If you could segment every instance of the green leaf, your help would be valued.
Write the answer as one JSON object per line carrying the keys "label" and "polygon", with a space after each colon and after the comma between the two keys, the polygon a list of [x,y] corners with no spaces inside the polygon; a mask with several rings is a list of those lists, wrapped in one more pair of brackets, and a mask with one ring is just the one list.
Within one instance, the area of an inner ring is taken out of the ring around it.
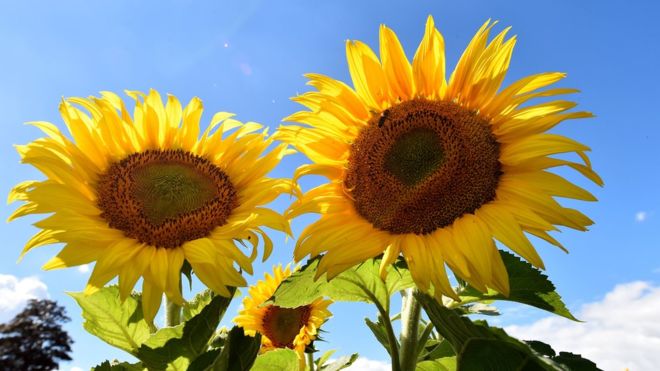
{"label": "green leaf", "polygon": [[140,347],[136,355],[141,361],[151,369],[184,369],[194,360],[208,349],[208,345],[231,299],[216,295],[196,316],[177,326],[161,329]]}
{"label": "green leaf", "polygon": [[550,345],[540,341],[534,340],[524,342],[528,345],[537,353],[547,357],[555,363],[565,366],[570,370],[579,371],[595,371],[600,370],[595,363],[582,357],[581,355],[568,352],[560,352],[558,356]]}
{"label": "green leaf", "polygon": [[560,364],[567,366],[569,370],[574,371],[603,371],[599,369],[595,363],[587,359],[581,357],[581,355],[568,352],[560,352],[559,355],[551,358],[554,361]]}
{"label": "green leaf", "polygon": [[235,326],[230,331],[225,344],[219,356],[213,366],[213,371],[249,371],[254,364],[261,346],[261,336],[259,333],[254,337],[245,335],[243,329]]}
{"label": "green leaf", "polygon": [[258,356],[251,370],[254,371],[299,371],[299,360],[297,354],[292,349],[279,349],[267,352]]}
{"label": "green leaf", "polygon": [[455,357],[456,354],[451,345],[448,341],[444,339],[440,341],[433,339],[429,339],[427,342],[423,352],[419,355],[418,360],[433,360],[448,357]]}
{"label": "green leaf", "polygon": [[493,300],[506,300],[525,304],[539,308],[575,321],[577,320],[566,307],[552,282],[541,271],[510,253],[504,251],[500,251],[501,256],[509,275],[510,293],[508,297],[496,292],[482,293],[478,290],[468,285],[459,291],[459,295],[464,302],[484,301]]}
{"label": "green leaf", "polygon": [[556,353],[552,348],[550,345],[540,341],[533,340],[531,341],[524,341],[527,345],[531,347],[534,351],[542,355],[550,357],[555,357]]}
{"label": "green leaf", "polygon": [[458,357],[457,362],[459,371],[484,370],[519,370],[526,366],[525,370],[555,370],[549,365],[551,361],[543,359],[536,355],[529,346],[509,336],[501,329],[490,327],[483,321],[473,323],[469,318],[459,315],[462,311],[449,309],[441,305],[433,298],[426,294],[416,293],[417,298],[437,330],[452,346]]}
{"label": "green leaf", "polygon": [[325,365],[328,360],[336,351],[337,350],[328,350],[320,357],[315,361],[317,368],[322,367]]}
{"label": "green leaf", "polygon": [[514,343],[500,340],[501,339],[472,338],[465,344],[458,357],[457,364],[458,366],[457,371],[476,371],[491,370],[495,371],[504,370],[524,370],[528,371],[537,370],[541,371],[546,370],[555,370],[551,367],[540,363],[535,355],[526,349]]}
{"label": "green leaf", "polygon": [[452,371],[456,370],[456,357],[455,356],[451,357],[447,357],[435,360],[429,360],[421,362],[416,365],[416,371]]}
{"label": "green leaf", "polygon": [[200,313],[204,307],[210,303],[214,296],[213,292],[208,289],[200,293],[196,294],[194,298],[190,301],[184,304],[182,308],[182,317],[183,321],[186,321]]}
{"label": "green leaf", "polygon": [[83,326],[90,333],[111,345],[135,355],[140,345],[150,337],[150,325],[144,320],[139,295],[131,295],[122,303],[119,297],[119,289],[115,286],[110,286],[101,289],[92,295],[87,296],[82,293],[69,293],[82,309],[82,315],[85,320]]}
{"label": "green leaf", "polygon": [[336,301],[360,301],[380,304],[384,309],[389,309],[389,297],[396,292],[414,286],[412,278],[402,259],[398,260],[395,264],[389,267],[385,282],[380,278],[379,269],[381,258],[374,258],[348,269],[328,282],[324,276],[314,279],[320,259],[315,259],[283,281],[274,294],[269,302],[278,306],[291,308],[305,305],[322,296],[326,296]]}
{"label": "green leaf", "polygon": [[192,278],[192,267],[190,263],[186,260],[184,258],[183,264],[181,268],[181,272],[188,280],[189,285],[189,289],[192,290],[192,283],[193,285]]}
{"label": "green leaf", "polygon": [[[372,332],[377,340],[378,340],[388,353],[391,356],[391,351],[389,341],[387,336],[387,332],[380,316],[379,316],[377,322],[372,322],[369,318],[365,318],[365,322],[368,327]],[[397,349],[399,348],[398,339],[397,341]]]}
{"label": "green leaf", "polygon": [[221,349],[211,349],[197,357],[188,367],[188,371],[205,371],[210,369],[216,361],[219,356],[221,352]]}
{"label": "green leaf", "polygon": [[[424,356],[426,355],[425,349],[428,342],[433,331],[433,323],[427,323],[418,334],[417,347],[416,353],[419,361],[424,360]],[[421,322],[420,327],[425,324]]]}
{"label": "green leaf", "polygon": [[147,369],[140,363],[132,364],[125,362],[120,362],[116,360],[111,362],[106,360],[99,365],[95,366],[90,369],[93,371],[142,371]]}
{"label": "green leaf", "polygon": [[354,353],[349,356],[343,356],[338,359],[334,362],[326,365],[320,368],[321,371],[338,371],[350,367],[359,357],[357,353]]}

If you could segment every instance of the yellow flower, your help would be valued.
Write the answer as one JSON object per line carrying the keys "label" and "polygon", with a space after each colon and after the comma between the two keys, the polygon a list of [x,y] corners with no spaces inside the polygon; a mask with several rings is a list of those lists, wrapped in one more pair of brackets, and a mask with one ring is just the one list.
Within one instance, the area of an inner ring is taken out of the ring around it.
{"label": "yellow flower", "polygon": [[[508,28],[487,42],[494,23],[486,22],[478,31],[463,54],[449,80],[445,80],[444,40],[429,16],[424,36],[410,64],[394,32],[383,25],[380,29],[380,60],[368,46],[358,41],[347,41],[347,58],[354,89],[341,82],[320,74],[309,74],[309,84],[318,89],[292,98],[309,109],[289,116],[286,120],[303,123],[307,126],[284,126],[278,130],[277,137],[292,144],[314,161],[297,169],[295,179],[310,174],[326,176],[330,182],[310,190],[289,208],[288,217],[313,212],[322,216],[302,232],[294,252],[296,260],[325,253],[319,265],[319,274],[326,272],[329,278],[360,262],[384,253],[380,274],[401,254],[405,257],[418,288],[457,298],[446,275],[445,264],[479,290],[492,288],[504,294],[509,292],[508,276],[494,242],[498,240],[539,268],[544,264],[525,234],[531,234],[563,248],[548,232],[564,226],[583,231],[593,222],[579,211],[561,206],[553,197],[564,197],[593,201],[594,196],[546,169],[564,166],[572,168],[599,185],[603,183],[593,170],[585,153],[589,148],[569,138],[545,132],[564,120],[591,117],[589,112],[566,112],[577,104],[563,99],[531,105],[526,104],[530,99],[572,93],[573,89],[558,88],[538,90],[563,79],[564,73],[544,73],[526,77],[501,90],[516,38],[506,38]],[[577,154],[584,164],[549,156],[570,152]]]}
{"label": "yellow flower", "polygon": [[278,348],[287,348],[295,350],[304,368],[304,353],[306,346],[316,339],[319,328],[331,314],[327,309],[332,301],[319,298],[307,305],[294,308],[285,308],[274,305],[262,305],[271,297],[282,281],[291,275],[291,270],[289,266],[284,269],[280,266],[274,267],[273,276],[266,273],[265,278],[249,288],[248,295],[243,301],[243,308],[234,320],[237,325],[243,328],[247,335],[254,336],[258,331],[262,336],[262,342],[261,353]]}
{"label": "yellow flower", "polygon": [[[66,137],[53,123],[33,122],[48,136],[16,147],[23,162],[34,166],[46,176],[46,180],[21,182],[10,191],[9,200],[25,202],[10,216],[9,220],[29,214],[52,214],[34,224],[41,230],[28,241],[20,257],[32,248],[48,244],[64,243],[63,250],[44,265],[44,269],[55,269],[96,262],[85,292],[90,295],[117,276],[122,299],[129,295],[139,278],[143,278],[142,295],[145,318],[152,320],[159,308],[163,293],[177,304],[181,305],[180,272],[183,262],[187,260],[200,280],[220,295],[229,296],[228,286],[246,286],[246,281],[233,265],[251,274],[253,261],[257,256],[258,234],[264,240],[264,259],[271,253],[272,243],[260,227],[265,226],[289,233],[289,224],[281,215],[263,207],[282,193],[291,191],[290,181],[265,177],[289,150],[283,144],[264,154],[273,141],[258,123],[239,123],[228,113],[217,113],[200,137],[201,100],[194,97],[183,110],[177,98],[169,95],[165,106],[158,92],[151,90],[148,95],[138,92],[126,92],[135,102],[133,118],[118,95],[105,91],[100,98],[71,98],[61,102],[60,111],[72,138]],[[253,249],[249,254],[236,246],[234,241],[249,240]]]}

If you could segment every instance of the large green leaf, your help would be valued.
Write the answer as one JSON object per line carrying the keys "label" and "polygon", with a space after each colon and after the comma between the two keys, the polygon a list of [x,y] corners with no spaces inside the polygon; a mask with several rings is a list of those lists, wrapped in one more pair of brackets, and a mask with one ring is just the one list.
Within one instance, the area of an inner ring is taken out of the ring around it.
{"label": "large green leaf", "polygon": [[246,335],[242,328],[234,326],[230,331],[224,346],[219,356],[216,360],[212,368],[213,371],[247,371],[251,369],[257,357],[261,344],[261,337],[259,333],[254,337]]}
{"label": "large green leaf", "polygon": [[204,307],[205,307],[210,303],[214,296],[213,292],[208,289],[200,293],[196,294],[194,298],[188,302],[183,304],[182,311],[182,320],[186,321],[200,313]]}
{"label": "large green leaf", "polygon": [[394,293],[414,285],[412,278],[402,259],[388,268],[388,273],[384,282],[380,277],[379,270],[381,258],[374,258],[348,269],[335,277],[328,282],[324,276],[314,280],[319,259],[314,259],[301,269],[282,282],[269,302],[282,307],[295,307],[308,304],[317,298],[323,296],[329,297],[336,301],[361,301],[375,303],[389,310],[389,297]]}
{"label": "large green leaf", "polygon": [[584,358],[583,359],[581,355],[568,352],[560,352],[558,356],[550,357],[553,361],[567,367],[568,370],[575,371],[601,371],[594,362]]}
{"label": "large green leaf", "polygon": [[501,256],[509,275],[510,293],[508,297],[494,291],[483,293],[476,289],[468,285],[463,286],[459,291],[459,295],[464,302],[504,300],[527,304],[556,314],[573,320],[577,320],[566,307],[552,282],[541,271],[510,253],[504,251],[500,251]]}
{"label": "large green leaf", "polygon": [[267,352],[258,356],[251,370],[254,371],[299,371],[299,360],[297,354],[292,349],[279,349]]}
{"label": "large green leaf", "polygon": [[448,357],[433,360],[429,360],[417,363],[416,367],[416,371],[452,371],[456,370],[456,356]]}
{"label": "large green leaf", "polygon": [[109,344],[135,355],[139,346],[150,337],[150,326],[143,318],[139,295],[131,295],[122,303],[119,297],[119,289],[115,286],[110,286],[101,289],[92,295],[87,296],[82,293],[69,293],[82,309],[82,315],[85,320],[83,325],[86,330]]}
{"label": "large green leaf", "polygon": [[490,327],[482,321],[474,324],[469,318],[460,315],[460,311],[449,309],[441,305],[433,298],[425,294],[417,293],[416,296],[439,333],[451,344],[458,357],[458,371],[487,370],[518,370],[524,368],[530,370],[552,370],[556,369],[549,365],[550,361],[540,358],[530,347],[507,335],[503,330]]}
{"label": "large green leaf", "polygon": [[208,345],[231,299],[219,296],[215,296],[199,313],[187,321],[175,327],[161,329],[140,347],[136,355],[141,361],[151,369],[185,369],[194,360],[208,349]]}
{"label": "large green leaf", "polygon": [[582,357],[581,355],[568,352],[561,352],[557,355],[554,349],[550,345],[540,341],[534,340],[529,341],[524,342],[531,347],[537,353],[547,357],[553,361],[563,366],[572,371],[596,371],[600,370],[595,363]]}
{"label": "large green leaf", "polygon": [[489,339],[485,338],[471,338],[463,347],[458,356],[457,365],[457,370],[462,371],[483,371],[518,370],[535,371],[554,370],[554,368],[540,363],[538,358],[530,351],[519,344],[494,338]]}

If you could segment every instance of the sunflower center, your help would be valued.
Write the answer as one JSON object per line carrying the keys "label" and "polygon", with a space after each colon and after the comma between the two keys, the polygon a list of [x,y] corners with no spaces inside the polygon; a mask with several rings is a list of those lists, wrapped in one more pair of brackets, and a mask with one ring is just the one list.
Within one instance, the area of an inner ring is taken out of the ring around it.
{"label": "sunflower center", "polygon": [[102,211],[101,215],[111,227],[121,230],[128,236],[150,245],[169,248],[177,247],[188,241],[208,236],[213,229],[226,223],[227,219],[236,205],[236,192],[227,175],[211,162],[194,154],[180,150],[149,150],[144,152],[132,154],[122,160],[111,165],[99,180],[97,191],[99,207]]}
{"label": "sunflower center", "polygon": [[416,99],[395,105],[370,121],[368,126],[362,129],[351,148],[345,180],[346,189],[351,193],[356,211],[376,228],[395,234],[426,234],[449,225],[464,214],[472,213],[482,205],[493,200],[501,172],[501,165],[499,161],[499,144],[496,140],[487,121],[475,113],[450,102]]}
{"label": "sunflower center", "polygon": [[413,186],[420,182],[433,173],[441,163],[443,158],[442,144],[434,131],[424,128],[418,128],[405,133],[394,142],[391,148],[385,156],[384,168],[388,171],[400,181],[409,186]]}
{"label": "sunflower center", "polygon": [[310,306],[302,306],[294,308],[284,308],[272,305],[267,308],[262,324],[264,333],[271,341],[275,347],[280,348],[286,347],[293,348],[295,338],[299,333],[301,328],[307,324],[311,311]]}

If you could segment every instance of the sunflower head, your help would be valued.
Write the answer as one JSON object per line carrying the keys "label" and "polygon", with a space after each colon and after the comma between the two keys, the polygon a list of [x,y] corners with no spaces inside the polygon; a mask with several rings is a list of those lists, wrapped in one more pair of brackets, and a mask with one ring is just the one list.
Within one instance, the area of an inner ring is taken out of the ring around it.
{"label": "sunflower head", "polygon": [[319,298],[309,304],[293,308],[285,308],[270,304],[264,304],[274,293],[282,281],[292,274],[290,265],[282,269],[281,265],[274,267],[273,275],[266,273],[264,278],[249,288],[248,295],[243,301],[243,308],[234,320],[237,325],[243,328],[246,334],[253,336],[257,333],[262,334],[262,344],[261,353],[278,348],[287,348],[295,350],[300,361],[304,362],[303,352],[308,345],[317,338],[319,328],[328,318],[331,314],[327,308],[333,301]]}
{"label": "sunflower head", "polygon": [[[380,57],[360,41],[347,41],[346,52],[353,87],[323,75],[309,74],[310,84],[317,89],[292,98],[308,109],[289,116],[286,120],[306,124],[280,127],[277,136],[305,153],[314,163],[298,168],[294,178],[309,174],[326,176],[330,182],[310,190],[291,206],[287,213],[290,218],[312,211],[322,216],[302,232],[294,252],[296,260],[325,253],[318,269],[330,277],[360,262],[384,253],[380,273],[402,253],[417,284],[422,289],[457,298],[447,278],[445,265],[478,289],[490,288],[508,294],[508,276],[495,244],[497,239],[539,268],[544,265],[527,236],[532,235],[564,248],[547,233],[562,226],[584,231],[593,222],[579,211],[561,206],[555,197],[564,197],[593,201],[593,195],[548,170],[560,166],[572,168],[599,185],[603,183],[592,169],[586,153],[589,148],[571,139],[546,132],[564,120],[591,117],[589,112],[569,112],[576,103],[559,99],[533,104],[531,99],[573,93],[574,89],[546,88],[564,77],[562,73],[543,73],[523,78],[506,87],[502,87],[516,39],[507,37],[508,28],[488,41],[494,23],[487,22],[477,31],[447,81],[445,72],[444,40],[429,16],[423,38],[410,63],[394,32],[382,25],[380,29]],[[573,152],[583,161],[574,162],[555,156]]]}
{"label": "sunflower head", "polygon": [[[235,266],[251,274],[260,235],[265,245],[264,260],[272,250],[272,243],[261,229],[264,225],[290,234],[288,222],[281,216],[263,206],[284,192],[291,192],[291,182],[265,177],[288,151],[284,144],[266,152],[272,141],[258,123],[239,123],[227,113],[216,113],[203,133],[200,127],[202,102],[194,97],[184,109],[175,96],[169,96],[165,105],[158,93],[153,90],[148,93],[126,92],[136,102],[132,116],[122,100],[114,93],[104,92],[100,98],[71,98],[61,102],[60,111],[70,135],[66,135],[50,122],[34,122],[47,136],[17,148],[23,162],[34,166],[45,175],[46,180],[21,182],[10,192],[9,199],[24,202],[9,219],[31,214],[50,214],[34,225],[41,229],[25,246],[22,254],[40,245],[63,243],[65,247],[43,267],[52,269],[96,262],[85,292],[92,293],[117,276],[122,297],[129,295],[139,278],[143,278],[143,297],[145,317],[151,321],[157,312],[163,292],[176,303],[181,304],[180,272],[184,259],[189,262],[197,276],[208,286],[221,295],[230,295],[227,286],[242,286],[247,283]],[[251,252],[244,251],[233,242],[242,240],[250,242],[253,248]]]}

